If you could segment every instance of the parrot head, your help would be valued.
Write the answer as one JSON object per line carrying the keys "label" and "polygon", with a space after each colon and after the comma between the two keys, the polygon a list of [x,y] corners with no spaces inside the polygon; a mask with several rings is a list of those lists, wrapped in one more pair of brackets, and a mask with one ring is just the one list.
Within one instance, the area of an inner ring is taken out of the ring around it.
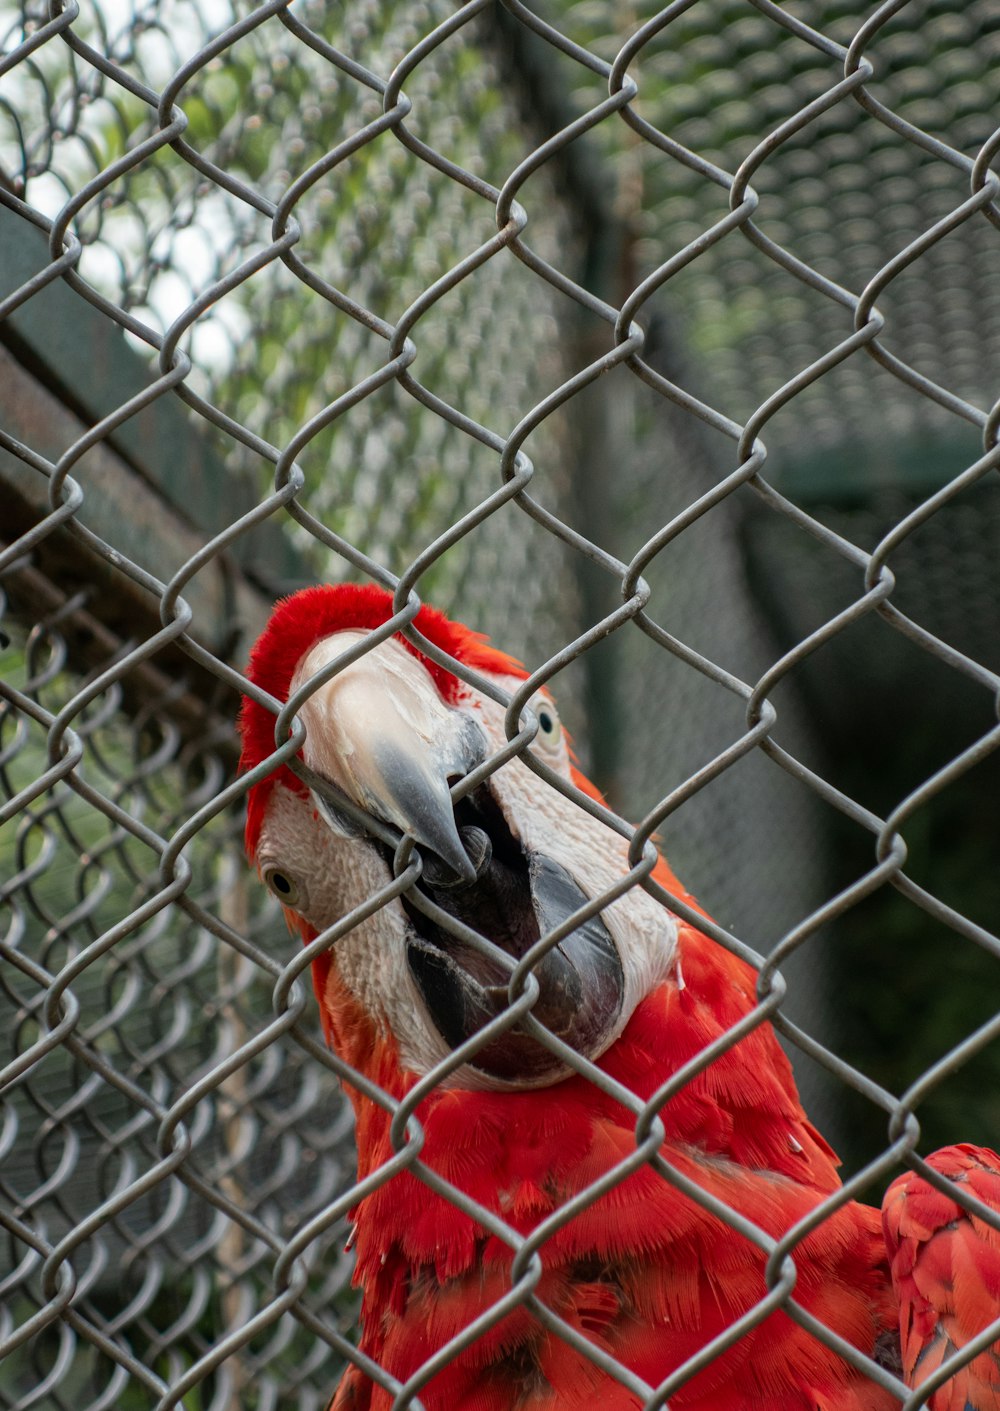
{"label": "parrot head", "polygon": [[[306,729],[301,754],[312,788],[280,762],[248,792],[247,853],[295,928],[310,940],[359,907],[359,919],[316,963],[314,975],[328,1037],[340,1049],[359,1029],[393,1050],[402,1073],[422,1075],[507,1010],[511,965],[577,911],[615,885],[629,869],[626,840],[544,779],[515,754],[490,773],[488,762],[508,749],[504,706],[395,635],[370,643],[372,633],[392,616],[391,596],[378,588],[342,585],[309,588],[281,601],[252,651],[248,679],[280,703],[306,687],[297,716]],[[557,941],[531,965],[539,989],[531,1015],[583,1057],[597,1059],[620,1035],[637,1005],[670,971],[676,939],[675,918],[640,887],[633,887]],[[467,1088],[531,1088],[558,1081],[571,1071],[517,1018],[495,1028],[448,1082]],[[428,642],[508,696],[524,683],[524,669],[479,635],[424,606],[412,624]],[[552,699],[541,691],[528,704],[538,726],[530,747],[537,761],[591,795],[597,794],[576,770]],[[275,752],[275,711],[248,695],[241,711],[242,769],[252,769]],[[410,836],[423,870],[410,888],[367,910],[364,905],[393,882],[396,839]],[[462,789],[467,774],[481,767],[478,784]]]}

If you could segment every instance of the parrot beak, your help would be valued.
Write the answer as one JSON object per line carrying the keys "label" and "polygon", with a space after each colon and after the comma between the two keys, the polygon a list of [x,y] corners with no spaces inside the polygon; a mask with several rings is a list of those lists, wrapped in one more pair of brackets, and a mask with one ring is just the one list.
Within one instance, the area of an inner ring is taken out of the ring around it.
{"label": "parrot beak", "polygon": [[[418,845],[442,860],[458,879],[470,884],[476,880],[476,867],[466,851],[457,827],[448,784],[448,778],[464,776],[481,758],[477,760],[461,741],[448,742],[455,747],[415,753],[407,751],[394,742],[384,741],[373,752],[375,782],[368,803],[373,810],[398,826],[402,832],[411,834]],[[434,862],[431,856],[426,862],[433,868]]]}
{"label": "parrot beak", "polygon": [[[474,883],[477,874],[459,835],[450,794],[450,782],[462,777],[485,758],[487,742],[472,718],[449,707],[438,695],[426,670],[403,648],[387,651],[382,647],[344,669],[305,703],[299,711],[308,732],[303,755],[307,765],[333,782],[364,809],[412,836],[420,849],[442,861],[450,875]],[[366,634],[344,631],[317,644],[301,664],[295,681],[306,680]],[[318,800],[321,814],[330,821],[329,808]]]}
{"label": "parrot beak", "polygon": [[[306,726],[305,762],[370,812],[415,838],[424,867],[416,890],[447,915],[479,934],[515,961],[589,899],[566,870],[549,856],[523,847],[500,802],[502,780],[490,780],[453,805],[450,786],[486,758],[487,738],[472,714],[443,701],[423,663],[391,640],[345,668],[304,703],[299,712]],[[531,1016],[582,1055],[595,1058],[615,1039],[626,986],[619,952],[600,917],[592,917],[578,926],[531,966],[540,989]],[[407,917],[407,963],[432,1024],[446,1045],[454,1049],[507,1009],[509,967],[436,922],[405,894],[400,900]],[[568,1068],[518,1022],[485,1044],[469,1062],[482,1076],[510,1086],[538,1086],[568,1076]],[[316,645],[301,663],[297,675],[299,685],[366,634],[342,632]],[[373,839],[391,864],[390,847]],[[322,803],[318,811],[336,826]]]}

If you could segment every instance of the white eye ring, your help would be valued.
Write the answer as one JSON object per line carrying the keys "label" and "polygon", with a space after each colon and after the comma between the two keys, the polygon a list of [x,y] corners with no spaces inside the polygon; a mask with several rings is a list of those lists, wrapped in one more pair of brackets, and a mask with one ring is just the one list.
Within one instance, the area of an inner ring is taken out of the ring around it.
{"label": "white eye ring", "polygon": [[265,884],[275,897],[284,905],[298,909],[305,905],[304,889],[300,885],[297,879],[278,863],[264,863],[261,867],[261,877]]}
{"label": "white eye ring", "polygon": [[538,730],[533,743],[546,752],[557,753],[562,743],[562,726],[554,704],[547,696],[538,695],[529,705],[538,723]]}

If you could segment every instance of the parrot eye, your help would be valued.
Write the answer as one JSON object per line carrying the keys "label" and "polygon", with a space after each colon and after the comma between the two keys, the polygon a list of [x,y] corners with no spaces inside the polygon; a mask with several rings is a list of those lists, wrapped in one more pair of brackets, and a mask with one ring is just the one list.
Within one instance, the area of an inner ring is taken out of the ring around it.
{"label": "parrot eye", "polygon": [[285,870],[278,866],[271,864],[265,864],[261,871],[262,880],[268,888],[283,904],[293,907],[298,907],[301,899],[299,886],[296,880]]}
{"label": "parrot eye", "polygon": [[532,702],[531,706],[539,725],[535,743],[547,751],[557,750],[561,740],[562,729],[558,714],[553,704],[547,697],[539,696]]}

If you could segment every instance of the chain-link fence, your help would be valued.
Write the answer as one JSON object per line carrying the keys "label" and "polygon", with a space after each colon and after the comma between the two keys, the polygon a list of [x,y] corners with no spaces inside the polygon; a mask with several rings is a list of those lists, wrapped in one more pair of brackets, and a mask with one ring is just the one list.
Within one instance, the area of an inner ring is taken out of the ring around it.
{"label": "chain-link fence", "polygon": [[276,595],[314,580],[402,582],[539,670],[563,652],[553,684],[584,763],[624,818],[650,817],[677,872],[731,936],[780,963],[789,996],[775,1013],[814,1115],[879,1195],[889,1140],[915,1105],[930,1144],[996,1140],[996,816],[998,525],[994,372],[1000,340],[993,87],[1000,23],[994,0],[892,0],[885,5],[682,0],[657,13],[595,3],[383,3],[0,0],[0,559],[5,665],[0,722],[2,986],[10,1043],[0,1074],[0,1405],[18,1407],[324,1408],[357,1338],[346,1221],[355,1173],[350,1120],[293,942],[244,861],[235,722],[247,652]]}

